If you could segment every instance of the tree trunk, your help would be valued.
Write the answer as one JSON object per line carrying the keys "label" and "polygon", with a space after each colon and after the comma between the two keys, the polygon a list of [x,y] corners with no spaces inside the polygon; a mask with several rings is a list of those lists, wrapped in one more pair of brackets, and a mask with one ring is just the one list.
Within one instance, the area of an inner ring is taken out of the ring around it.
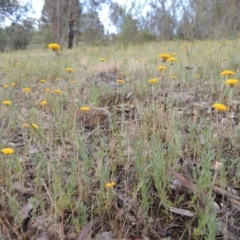
{"label": "tree trunk", "polygon": [[74,33],[74,20],[71,20],[69,23],[69,27],[68,42],[68,49],[72,49],[73,47]]}

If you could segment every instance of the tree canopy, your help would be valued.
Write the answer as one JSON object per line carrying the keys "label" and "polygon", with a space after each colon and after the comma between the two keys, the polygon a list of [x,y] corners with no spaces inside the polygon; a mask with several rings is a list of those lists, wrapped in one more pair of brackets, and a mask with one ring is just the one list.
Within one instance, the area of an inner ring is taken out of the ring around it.
{"label": "tree canopy", "polygon": [[22,4],[20,1],[16,0],[0,0],[0,17],[1,21],[4,21],[6,18],[11,20],[12,21],[19,21],[25,14],[30,8],[30,3]]}

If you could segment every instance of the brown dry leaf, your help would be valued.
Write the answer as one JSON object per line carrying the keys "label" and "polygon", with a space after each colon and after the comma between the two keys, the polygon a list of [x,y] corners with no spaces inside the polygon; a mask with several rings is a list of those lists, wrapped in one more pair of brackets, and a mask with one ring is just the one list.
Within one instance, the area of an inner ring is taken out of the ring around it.
{"label": "brown dry leaf", "polygon": [[192,211],[177,208],[171,207],[170,206],[169,211],[171,211],[172,212],[180,215],[183,216],[193,217],[194,215],[194,213],[190,212]]}
{"label": "brown dry leaf", "polygon": [[[167,167],[167,171],[171,173],[179,182],[192,192],[194,193],[195,191],[193,183],[186,178],[182,176],[182,175],[178,173],[168,166]],[[203,201],[202,200],[202,195],[205,193],[202,193],[201,196],[201,198],[198,198],[198,202],[201,209],[204,209],[205,207],[205,205]]]}
{"label": "brown dry leaf", "polygon": [[194,192],[194,187],[193,183],[186,178],[184,177],[180,174],[173,170],[172,168],[168,167],[167,166],[167,171],[171,173],[179,182],[192,192]]}
{"label": "brown dry leaf", "polygon": [[237,201],[239,206],[240,206],[240,197],[231,193],[232,192],[228,191],[216,186],[214,186],[213,189],[214,192],[221,195],[226,196],[233,199],[236,203]]}
{"label": "brown dry leaf", "polygon": [[91,231],[92,227],[98,223],[101,222],[102,218],[100,217],[95,217],[94,219],[89,222],[85,225],[83,227],[77,239],[78,240],[87,240]]}

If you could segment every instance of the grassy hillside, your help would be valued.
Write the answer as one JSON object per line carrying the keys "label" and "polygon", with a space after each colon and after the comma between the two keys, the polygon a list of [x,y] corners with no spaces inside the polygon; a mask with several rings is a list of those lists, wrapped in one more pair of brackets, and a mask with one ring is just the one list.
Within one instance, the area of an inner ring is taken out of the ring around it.
{"label": "grassy hillside", "polygon": [[[69,51],[64,49],[61,54],[56,54],[49,49],[1,53],[0,72],[0,147],[1,151],[0,170],[0,239],[159,239],[240,239],[239,227],[240,221],[240,194],[239,190],[240,178],[240,133],[239,120],[240,88],[236,81],[224,82],[228,79],[239,79],[240,59],[238,52],[240,40],[223,41],[183,42],[161,42],[123,48],[118,46],[104,47],[82,47]],[[163,53],[167,53],[175,58],[173,62],[165,61],[159,57]],[[224,75],[223,70],[231,70],[233,75],[228,72]],[[213,105],[219,103],[224,105]]]}

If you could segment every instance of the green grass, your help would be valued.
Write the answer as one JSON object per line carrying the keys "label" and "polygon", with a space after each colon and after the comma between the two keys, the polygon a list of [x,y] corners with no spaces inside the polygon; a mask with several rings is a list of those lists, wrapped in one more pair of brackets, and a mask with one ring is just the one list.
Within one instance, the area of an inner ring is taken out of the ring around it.
{"label": "green grass", "polygon": [[[217,193],[215,187],[235,189],[233,195],[238,196],[239,172],[239,86],[237,85],[232,89],[224,85],[224,80],[220,74],[225,68],[235,72],[234,78],[239,78],[240,56],[235,52],[240,46],[239,40],[223,41],[183,42],[157,42],[136,46],[129,46],[126,50],[118,46],[102,47],[82,47],[71,51],[65,50],[59,56],[47,49],[41,49],[1,53],[0,74],[1,84],[9,87],[0,89],[1,102],[5,100],[13,101],[11,106],[0,105],[0,149],[11,146],[16,152],[12,155],[1,155],[0,168],[0,236],[3,239],[7,237],[27,239],[28,234],[36,237],[46,232],[49,236],[54,233],[54,239],[75,239],[84,229],[84,225],[99,215],[103,222],[88,235],[92,240],[97,233],[111,231],[116,238],[128,238],[132,236],[147,237],[152,240],[167,237],[174,239],[214,239],[223,234],[225,230],[219,233],[218,228],[225,227],[230,235],[236,236],[229,227],[229,223],[237,227],[240,222],[239,212],[235,206],[240,204],[239,199]],[[95,86],[91,81],[91,76],[102,71],[111,72],[114,67],[124,77],[125,83],[115,91]],[[91,118],[79,111],[81,106],[98,107],[107,107],[110,113],[108,124],[102,126],[100,122],[90,129],[85,127],[86,122],[97,120],[95,115]],[[224,88],[220,102],[228,106],[228,112],[216,113],[210,106],[219,101],[222,84]],[[160,53],[176,53],[177,61],[172,66],[167,62],[163,63],[159,57]],[[170,211],[172,207],[191,211],[194,215],[189,217]],[[30,219],[26,224],[26,213],[25,206],[29,201],[32,207]],[[222,169],[214,174],[213,166],[216,161],[223,164]],[[156,77],[160,80],[156,85],[150,86],[148,80]],[[166,66],[167,70],[163,75],[156,68],[161,65]],[[26,94],[21,90],[28,86],[32,91]],[[74,69],[70,75],[65,71],[68,66]],[[115,182],[114,187],[106,188],[108,182]],[[217,213],[215,205],[221,206],[221,211]],[[39,104],[44,100],[48,101],[44,107]],[[31,127],[33,123],[38,125],[38,130]],[[60,94],[54,93],[56,89],[62,90]],[[47,83],[41,83],[40,79],[45,79]],[[169,168],[176,172],[171,175]],[[170,79],[173,74],[177,79]],[[45,92],[48,87],[52,92]],[[194,68],[189,71],[186,67]],[[24,123],[30,126],[24,127]]]}

